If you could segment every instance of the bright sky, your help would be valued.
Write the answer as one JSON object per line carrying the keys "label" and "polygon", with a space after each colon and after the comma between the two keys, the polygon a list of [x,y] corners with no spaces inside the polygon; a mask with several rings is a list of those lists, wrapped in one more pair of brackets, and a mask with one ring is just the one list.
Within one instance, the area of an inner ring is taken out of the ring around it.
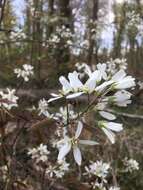
{"label": "bright sky", "polygon": [[24,4],[24,0],[13,0],[13,7],[16,14],[18,18],[19,21],[20,19],[20,22],[23,22],[23,10]]}

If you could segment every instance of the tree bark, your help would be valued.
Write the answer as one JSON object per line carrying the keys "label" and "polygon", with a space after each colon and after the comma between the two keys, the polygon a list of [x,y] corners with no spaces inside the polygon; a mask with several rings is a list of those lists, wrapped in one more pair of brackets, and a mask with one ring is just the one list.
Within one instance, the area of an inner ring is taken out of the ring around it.
{"label": "tree bark", "polygon": [[[96,65],[98,61],[98,59],[97,52],[98,54],[96,39],[95,40],[96,36],[96,32],[97,34],[96,30],[93,34],[92,30],[91,32],[92,26],[89,32],[89,49],[87,59],[88,64],[92,64],[93,56],[95,59]],[[93,0],[93,5],[92,14],[91,18],[94,24],[98,19],[98,12],[99,4],[99,0]],[[95,31],[97,27],[97,22],[96,25],[94,27]],[[94,48],[96,48],[96,53],[95,55]],[[94,39],[93,37],[94,34]]]}
{"label": "tree bark", "polygon": [[6,3],[6,0],[0,0],[0,29],[1,27],[4,16],[4,12]]}

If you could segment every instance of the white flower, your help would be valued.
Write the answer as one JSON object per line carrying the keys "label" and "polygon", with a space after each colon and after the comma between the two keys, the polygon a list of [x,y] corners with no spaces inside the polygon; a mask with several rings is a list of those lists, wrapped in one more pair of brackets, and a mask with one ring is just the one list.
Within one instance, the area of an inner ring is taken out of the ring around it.
{"label": "white flower", "polygon": [[92,175],[98,176],[99,177],[103,179],[104,180],[107,176],[110,168],[110,164],[106,163],[104,163],[101,161],[97,161],[89,165],[89,167],[86,166],[85,169],[87,173],[87,174]]}
{"label": "white flower", "polygon": [[56,167],[51,165],[48,165],[50,166],[46,169],[45,174],[49,175],[50,178],[53,178],[55,174],[56,170]]}
{"label": "white flower", "polygon": [[28,80],[29,82],[29,78],[32,74],[33,76],[33,66],[32,66],[28,64],[24,64],[23,67],[23,69],[19,69],[19,68],[14,69],[14,73],[17,74],[17,78],[22,77],[26,83]]}
{"label": "white flower", "polygon": [[103,64],[99,63],[98,65],[97,63],[97,69],[100,71],[101,77],[102,78],[105,80],[107,79],[107,73],[106,72],[107,66],[104,62]]}
{"label": "white flower", "polygon": [[79,144],[90,145],[97,145],[98,143],[94,141],[86,140],[79,140],[79,137],[81,133],[83,126],[83,125],[79,120],[78,124],[77,131],[76,129],[75,136],[71,138],[70,138],[67,136],[66,136],[60,141],[58,143],[59,148],[58,161],[63,160],[65,157],[71,150],[72,148],[74,157],[75,160],[78,165],[81,165],[82,158],[80,150],[78,146]]}
{"label": "white flower", "polygon": [[18,78],[23,75],[23,73],[21,69],[16,68],[15,70],[14,68],[14,73],[17,74],[17,78]]}
{"label": "white flower", "polygon": [[38,104],[39,115],[43,115],[42,114],[47,117],[51,118],[53,116],[48,112],[47,108],[48,110],[48,103],[45,99],[41,99]]}
{"label": "white flower", "polygon": [[126,167],[125,171],[129,172],[133,172],[135,170],[139,170],[139,164],[136,160],[132,159],[129,159],[125,158],[124,163],[124,164]]}
{"label": "white flower", "polygon": [[127,91],[123,90],[122,91],[118,91],[111,97],[109,97],[109,101],[110,99],[111,101],[112,102],[118,106],[122,107],[126,107],[127,105],[131,103],[130,97],[131,99],[132,94]]}
{"label": "white flower", "polygon": [[78,115],[74,112],[71,105],[68,105],[68,114],[67,111],[67,107],[60,107],[59,113],[56,113],[55,115],[55,119],[62,119],[63,123],[66,124],[67,120],[67,116],[69,119],[73,119],[77,118]]}
{"label": "white flower", "polygon": [[32,159],[34,159],[36,162],[37,163],[41,162],[39,161],[46,162],[48,159],[48,155],[51,153],[47,150],[47,146],[42,144],[41,144],[36,148],[29,149],[28,154],[29,155],[31,155]]}
{"label": "white flower", "polygon": [[61,98],[67,95],[71,92],[72,92],[76,93],[74,95],[74,97],[76,97],[82,94],[82,92],[79,92],[83,85],[81,81],[80,81],[78,77],[78,74],[75,70],[73,73],[69,73],[68,76],[69,81],[63,76],[60,77],[59,80],[62,86],[62,90],[60,94],[59,95],[55,94],[50,94],[54,97],[50,99],[49,98],[48,103]]}
{"label": "white flower", "polygon": [[126,76],[126,74],[124,70],[121,70],[117,72],[112,78],[112,79],[115,83],[115,89],[125,89],[130,88],[135,86],[135,79],[134,78],[130,76]]}
{"label": "white flower", "polygon": [[116,58],[117,59],[112,60],[114,59],[110,59],[110,61],[107,61],[106,65],[107,63],[107,72],[110,74],[114,74],[119,70],[126,70],[127,68],[127,60],[123,58],[122,59]]}
{"label": "white flower", "polygon": [[26,73],[33,74],[33,66],[28,64],[24,64],[23,67],[24,70],[28,72]]}
{"label": "white flower", "polygon": [[59,161],[58,165],[53,165],[55,166],[49,165],[49,166],[46,170],[46,174],[50,175],[48,176],[52,178],[54,177],[61,178],[62,178],[69,169],[69,163],[68,163],[64,160],[60,162]]}
{"label": "white flower", "polygon": [[[7,93],[5,93],[2,91],[0,91],[0,95],[3,100],[5,100],[5,102],[0,103],[0,106],[3,106],[9,110],[13,107],[17,107],[17,103],[18,97],[14,95],[15,93],[15,89],[9,90],[11,89],[7,88]],[[9,102],[6,102],[7,101]]]}
{"label": "white flower", "polygon": [[[83,85],[81,81],[80,81],[78,77],[78,74],[75,70],[73,73],[69,73],[68,75],[69,83],[68,82],[69,86],[67,88],[70,90],[68,91],[77,92],[81,89],[82,89]],[[63,89],[64,91],[64,86],[66,88],[67,83],[66,83],[64,84],[63,85]],[[59,81],[61,79],[60,77]]]}
{"label": "white flower", "polygon": [[120,190],[120,187],[112,186],[108,189],[111,190]]}
{"label": "white flower", "polygon": [[100,126],[103,131],[107,136],[111,143],[114,144],[115,142],[115,134],[111,131],[119,132],[123,130],[122,124],[113,122],[101,121],[98,122],[99,128]]}
{"label": "white flower", "polygon": [[65,172],[69,171],[69,165],[71,165],[64,160],[63,160],[59,162],[58,170],[56,170],[55,175],[56,173],[56,177],[61,178],[65,175]]}
{"label": "white flower", "polygon": [[92,189],[105,190],[106,190],[106,189],[103,184],[104,183],[98,183],[96,180],[95,182],[91,182]]}
{"label": "white flower", "polygon": [[63,171],[68,171],[69,169],[69,165],[71,165],[64,160],[58,162],[59,164],[59,169]]}
{"label": "white flower", "polygon": [[140,91],[141,90],[143,89],[143,82],[139,81],[138,83]]}

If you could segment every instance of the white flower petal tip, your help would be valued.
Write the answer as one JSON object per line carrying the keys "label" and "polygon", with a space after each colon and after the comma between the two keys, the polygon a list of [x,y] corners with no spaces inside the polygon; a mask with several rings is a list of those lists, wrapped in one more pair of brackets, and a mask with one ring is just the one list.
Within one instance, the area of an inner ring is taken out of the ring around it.
{"label": "white flower petal tip", "polygon": [[78,125],[75,135],[76,140],[80,135],[82,131],[83,127],[82,121],[81,123],[79,120]]}
{"label": "white flower petal tip", "polygon": [[112,144],[116,143],[115,142],[115,135],[112,131],[105,129],[107,128],[102,128],[102,129]]}
{"label": "white flower petal tip", "polygon": [[81,166],[82,158],[80,149],[76,146],[74,147],[73,148],[73,152],[74,158],[76,162],[79,166]]}
{"label": "white flower petal tip", "polygon": [[64,97],[53,97],[55,98],[51,98],[46,102],[50,103],[59,99],[60,99]]}
{"label": "white flower petal tip", "polygon": [[63,91],[71,91],[72,89],[70,84],[66,78],[62,76],[59,78],[59,80],[63,87]]}

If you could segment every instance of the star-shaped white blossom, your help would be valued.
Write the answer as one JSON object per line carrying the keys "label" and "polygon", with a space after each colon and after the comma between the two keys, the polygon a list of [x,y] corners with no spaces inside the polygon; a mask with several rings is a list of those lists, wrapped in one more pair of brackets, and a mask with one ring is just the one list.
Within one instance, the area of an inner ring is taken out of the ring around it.
{"label": "star-shaped white blossom", "polygon": [[72,149],[74,157],[75,160],[78,165],[81,165],[82,159],[81,152],[79,148],[79,146],[80,144],[85,145],[97,145],[98,143],[94,141],[88,140],[79,140],[79,137],[83,128],[83,125],[79,120],[78,124],[77,131],[76,129],[75,136],[71,138],[67,136],[63,137],[65,138],[63,139],[57,143],[59,148],[58,161],[59,159],[59,161],[64,159],[65,157],[71,150]]}

